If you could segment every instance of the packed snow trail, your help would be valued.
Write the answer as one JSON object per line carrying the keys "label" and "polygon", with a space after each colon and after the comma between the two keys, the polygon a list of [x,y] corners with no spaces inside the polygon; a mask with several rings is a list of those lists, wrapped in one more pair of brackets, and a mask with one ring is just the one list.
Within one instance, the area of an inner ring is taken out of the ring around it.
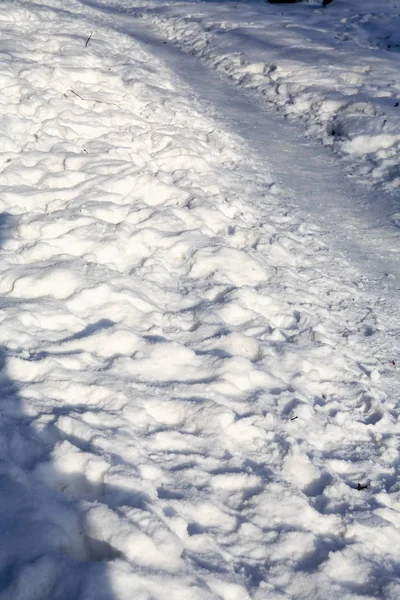
{"label": "packed snow trail", "polygon": [[[134,15],[151,24],[165,40],[178,45],[242,89],[253,90],[263,103],[293,121],[311,137],[316,138],[343,159],[348,173],[364,183],[396,193],[400,186],[400,82],[399,54],[400,50],[400,0],[335,0],[334,6],[324,9],[320,0],[306,0],[290,5],[271,5],[262,0],[243,0],[239,2],[183,0],[81,0],[81,2],[115,15]],[[394,224],[400,225],[399,205],[396,201],[390,218]]]}
{"label": "packed snow trail", "polygon": [[[343,168],[328,149],[322,148],[315,141],[305,138],[302,129],[266,111],[263,99],[244,89],[238,90],[211,73],[207,68],[172,44],[166,42],[165,36],[159,36],[128,13],[120,17],[113,6],[112,26],[117,30],[131,36],[152,48],[152,54],[156,56],[189,86],[188,91],[197,102],[202,101],[203,109],[229,130],[238,134],[253,151],[252,168],[258,173],[267,171],[275,183],[280,186],[287,198],[295,199],[302,210],[304,218],[308,217],[324,226],[331,245],[344,254],[363,271],[367,272],[370,285],[395,295],[395,306],[398,307],[397,294],[399,290],[400,268],[398,257],[400,238],[398,227],[393,223],[393,209],[398,203],[398,198],[367,187],[363,188],[345,177]],[[85,4],[92,5],[92,0],[79,0]],[[104,11],[104,6],[93,5]],[[274,152],[267,151],[273,146]]]}
{"label": "packed snow trail", "polygon": [[[7,3],[1,4],[1,166],[0,179],[2,258],[0,265],[2,373],[0,524],[3,542],[0,555],[0,598],[6,600],[165,600],[245,600],[398,598],[399,492],[397,479],[399,422],[395,391],[398,378],[397,314],[388,314],[396,295],[377,295],[359,261],[352,263],[325,243],[334,238],[273,181],[253,147],[215,115],[144,38],[149,34],[137,23],[137,39],[77,2]],[[264,132],[275,122],[265,115]]]}

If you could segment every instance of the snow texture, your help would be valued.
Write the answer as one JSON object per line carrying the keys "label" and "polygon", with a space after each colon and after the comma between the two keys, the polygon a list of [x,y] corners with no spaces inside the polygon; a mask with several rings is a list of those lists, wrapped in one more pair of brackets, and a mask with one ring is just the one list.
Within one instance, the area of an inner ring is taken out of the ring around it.
{"label": "snow texture", "polygon": [[[176,42],[243,87],[257,91],[264,101],[275,107],[286,117],[301,120],[306,127],[307,134],[318,138],[340,155],[350,160],[349,172],[360,179],[381,186],[388,190],[398,190],[400,186],[400,94],[399,71],[400,49],[400,0],[334,0],[334,5],[322,9],[320,0],[312,0],[289,6],[239,2],[192,3],[167,0],[155,9],[138,11],[142,17],[159,27],[167,38]],[[134,4],[148,6],[148,2],[125,0],[98,0],[107,4],[130,7]]]}
{"label": "snow texture", "polygon": [[[400,597],[399,370],[399,241],[393,192],[398,184],[399,117],[393,104],[400,92],[396,28],[400,3],[364,1],[368,14],[340,0],[323,10],[314,3],[282,7],[261,4],[102,2],[71,0],[5,1],[0,4],[0,325],[1,406],[0,419],[0,600],[396,600]],[[281,114],[302,118],[313,141],[305,142],[300,126],[287,124]],[[365,177],[366,187],[348,180],[349,171]],[[203,63],[170,41],[204,58]],[[323,139],[343,160],[321,145]],[[241,85],[220,78],[219,70]],[[262,105],[266,98],[281,112]]]}

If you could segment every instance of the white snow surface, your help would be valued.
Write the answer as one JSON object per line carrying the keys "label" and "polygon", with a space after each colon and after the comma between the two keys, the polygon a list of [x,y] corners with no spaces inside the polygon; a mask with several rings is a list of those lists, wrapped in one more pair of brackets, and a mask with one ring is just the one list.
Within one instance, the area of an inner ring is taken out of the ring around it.
{"label": "white snow surface", "polygon": [[400,210],[396,205],[400,135],[398,99],[400,66],[395,23],[399,13],[399,0],[362,3],[338,0],[323,11],[315,2],[284,7],[255,3],[44,0],[0,3],[0,333],[1,389],[0,600],[397,600],[400,596],[399,372],[400,364],[399,240]]}
{"label": "white snow surface", "polygon": [[316,137],[350,162],[348,172],[359,179],[392,191],[400,189],[400,88],[399,73],[400,51],[400,0],[333,0],[333,5],[322,9],[322,0],[306,0],[294,5],[267,5],[263,2],[199,2],[168,0],[161,3],[147,0],[85,0],[88,4],[99,5],[105,4],[132,11],[132,6],[143,7],[135,12],[161,29],[167,39],[175,41],[241,86],[258,92],[259,96],[286,117],[303,121],[308,135]]}

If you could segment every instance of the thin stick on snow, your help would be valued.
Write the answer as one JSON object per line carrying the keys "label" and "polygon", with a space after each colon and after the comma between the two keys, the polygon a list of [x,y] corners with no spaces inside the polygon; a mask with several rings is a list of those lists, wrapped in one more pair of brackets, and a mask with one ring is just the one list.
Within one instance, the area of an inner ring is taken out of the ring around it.
{"label": "thin stick on snow", "polygon": [[93,31],[92,31],[89,36],[87,40],[86,39],[85,48],[87,47],[90,40],[93,34]]}
{"label": "thin stick on snow", "polygon": [[106,101],[99,100],[92,98],[85,98],[81,96],[76,92],[72,89],[70,89],[71,93],[72,93],[83,101],[88,102],[92,102],[100,104],[105,104],[109,106],[113,106],[118,108],[122,110],[122,109],[118,104],[106,102]]}
{"label": "thin stick on snow", "polygon": [[[82,97],[72,89],[70,91],[76,96],[82,100],[85,101],[93,101],[89,99],[86,99]],[[94,100],[95,102],[99,102],[98,101]]]}

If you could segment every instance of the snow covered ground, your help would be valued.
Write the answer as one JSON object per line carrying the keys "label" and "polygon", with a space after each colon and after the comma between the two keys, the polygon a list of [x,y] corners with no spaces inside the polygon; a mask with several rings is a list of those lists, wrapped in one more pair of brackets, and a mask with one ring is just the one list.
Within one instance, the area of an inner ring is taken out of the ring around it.
{"label": "snow covered ground", "polygon": [[276,107],[286,117],[301,119],[309,135],[317,137],[351,162],[348,171],[360,179],[397,191],[400,186],[400,89],[399,72],[400,50],[400,0],[338,0],[324,9],[321,0],[312,0],[289,6],[267,5],[263,2],[205,2],[195,3],[177,0],[158,2],[143,0],[86,0],[87,4],[115,6],[131,11],[133,6],[144,6],[135,12],[159,28],[168,39],[178,43],[242,86],[257,91],[263,100]]}
{"label": "snow covered ground", "polygon": [[[369,2],[367,17],[339,0],[324,11],[311,3],[283,8],[258,4],[105,2],[101,5],[76,0],[6,1],[0,4],[0,215],[1,483],[0,506],[0,600],[396,600],[400,597],[399,372],[399,240],[395,193],[398,188],[399,117],[394,104],[399,93],[399,53],[375,23],[382,22],[390,32],[399,2]],[[304,118],[310,139],[305,141],[303,129],[263,103],[266,97],[285,114]],[[321,59],[321,45],[335,38],[342,58]],[[292,47],[303,47],[303,66],[293,67]],[[167,42],[166,37],[191,49],[202,61]],[[242,86],[223,80],[214,69],[223,70]],[[320,144],[329,139],[344,161]],[[339,90],[335,83],[346,71],[350,77]],[[332,123],[340,123],[340,133],[327,135]],[[360,175],[379,186],[357,184]],[[328,77],[316,90],[322,69]]]}

